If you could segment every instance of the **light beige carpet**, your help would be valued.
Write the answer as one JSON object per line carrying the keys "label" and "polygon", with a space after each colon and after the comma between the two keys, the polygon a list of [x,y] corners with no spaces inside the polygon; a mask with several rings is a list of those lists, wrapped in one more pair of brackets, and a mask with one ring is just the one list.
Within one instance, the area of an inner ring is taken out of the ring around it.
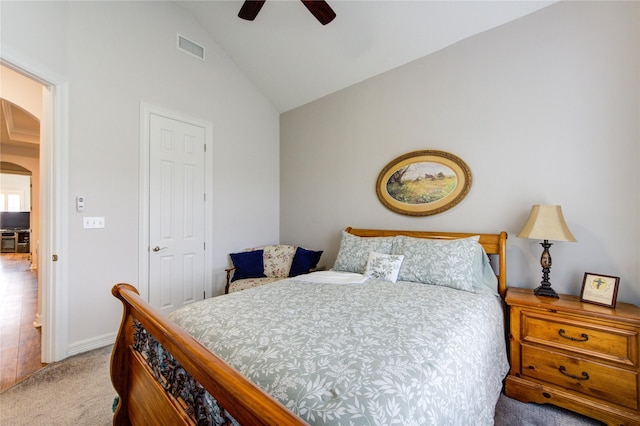
{"label": "light beige carpet", "polygon": [[50,364],[23,381],[0,394],[0,426],[27,425],[50,425],[71,426],[90,425],[95,426],[110,425],[112,421],[112,403],[116,393],[111,384],[109,373],[109,360],[112,346],[108,346],[69,358],[63,361]]}
{"label": "light beige carpet", "polygon": [[[116,394],[111,384],[109,373],[109,366],[111,347],[109,346],[69,358],[61,362],[48,365],[30,377],[0,394],[0,426],[26,425],[95,426],[110,425],[112,421],[112,403]],[[584,426],[601,425],[598,422],[553,406],[530,404],[524,404],[501,395],[496,407],[495,426]]]}

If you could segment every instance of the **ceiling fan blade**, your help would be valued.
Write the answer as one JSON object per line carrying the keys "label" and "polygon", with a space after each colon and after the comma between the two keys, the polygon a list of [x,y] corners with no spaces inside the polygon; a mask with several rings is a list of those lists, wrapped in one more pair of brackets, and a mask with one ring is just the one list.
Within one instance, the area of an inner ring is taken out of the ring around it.
{"label": "ceiling fan blade", "polygon": [[256,17],[266,0],[246,0],[243,4],[238,14],[238,17],[247,20],[253,21]]}
{"label": "ceiling fan blade", "polygon": [[325,25],[329,23],[336,17],[336,13],[332,9],[325,0],[301,0],[302,2],[318,21],[323,25]]}

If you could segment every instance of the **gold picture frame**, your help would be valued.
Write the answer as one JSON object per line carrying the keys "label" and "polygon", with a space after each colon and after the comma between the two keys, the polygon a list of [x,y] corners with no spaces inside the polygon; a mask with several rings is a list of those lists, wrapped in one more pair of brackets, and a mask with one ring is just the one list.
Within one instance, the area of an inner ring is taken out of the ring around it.
{"label": "gold picture frame", "polygon": [[580,300],[584,302],[615,308],[620,278],[613,276],[591,273],[587,272],[584,275],[580,296]]}
{"label": "gold picture frame", "polygon": [[422,150],[411,152],[398,157],[386,165],[379,175],[376,184],[376,193],[381,203],[394,212],[411,216],[421,216],[434,215],[445,211],[457,205],[469,192],[472,181],[471,171],[465,162],[453,154],[444,151],[432,150]]}

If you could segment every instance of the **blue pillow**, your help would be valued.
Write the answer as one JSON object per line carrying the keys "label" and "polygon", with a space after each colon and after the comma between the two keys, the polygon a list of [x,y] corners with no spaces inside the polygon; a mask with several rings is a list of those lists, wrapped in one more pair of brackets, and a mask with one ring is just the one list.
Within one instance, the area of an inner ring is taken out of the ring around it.
{"label": "blue pillow", "polygon": [[298,247],[294,256],[290,270],[289,277],[293,277],[302,274],[309,273],[311,269],[315,268],[320,259],[323,251],[313,251]]}
{"label": "blue pillow", "polygon": [[263,254],[263,250],[254,250],[250,251],[230,254],[235,269],[232,282],[240,279],[265,277],[264,271]]}

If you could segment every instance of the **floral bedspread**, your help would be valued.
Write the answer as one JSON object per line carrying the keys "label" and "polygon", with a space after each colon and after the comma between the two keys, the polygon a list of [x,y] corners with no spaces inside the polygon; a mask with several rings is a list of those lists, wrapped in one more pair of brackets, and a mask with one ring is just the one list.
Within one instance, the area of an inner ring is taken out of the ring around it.
{"label": "floral bedspread", "polygon": [[425,284],[368,280],[361,284],[342,285],[309,283],[292,278],[264,286],[197,302],[172,313],[171,318],[195,338],[311,425],[493,425],[495,406],[508,368],[501,303],[496,296],[480,291],[474,293]]}

